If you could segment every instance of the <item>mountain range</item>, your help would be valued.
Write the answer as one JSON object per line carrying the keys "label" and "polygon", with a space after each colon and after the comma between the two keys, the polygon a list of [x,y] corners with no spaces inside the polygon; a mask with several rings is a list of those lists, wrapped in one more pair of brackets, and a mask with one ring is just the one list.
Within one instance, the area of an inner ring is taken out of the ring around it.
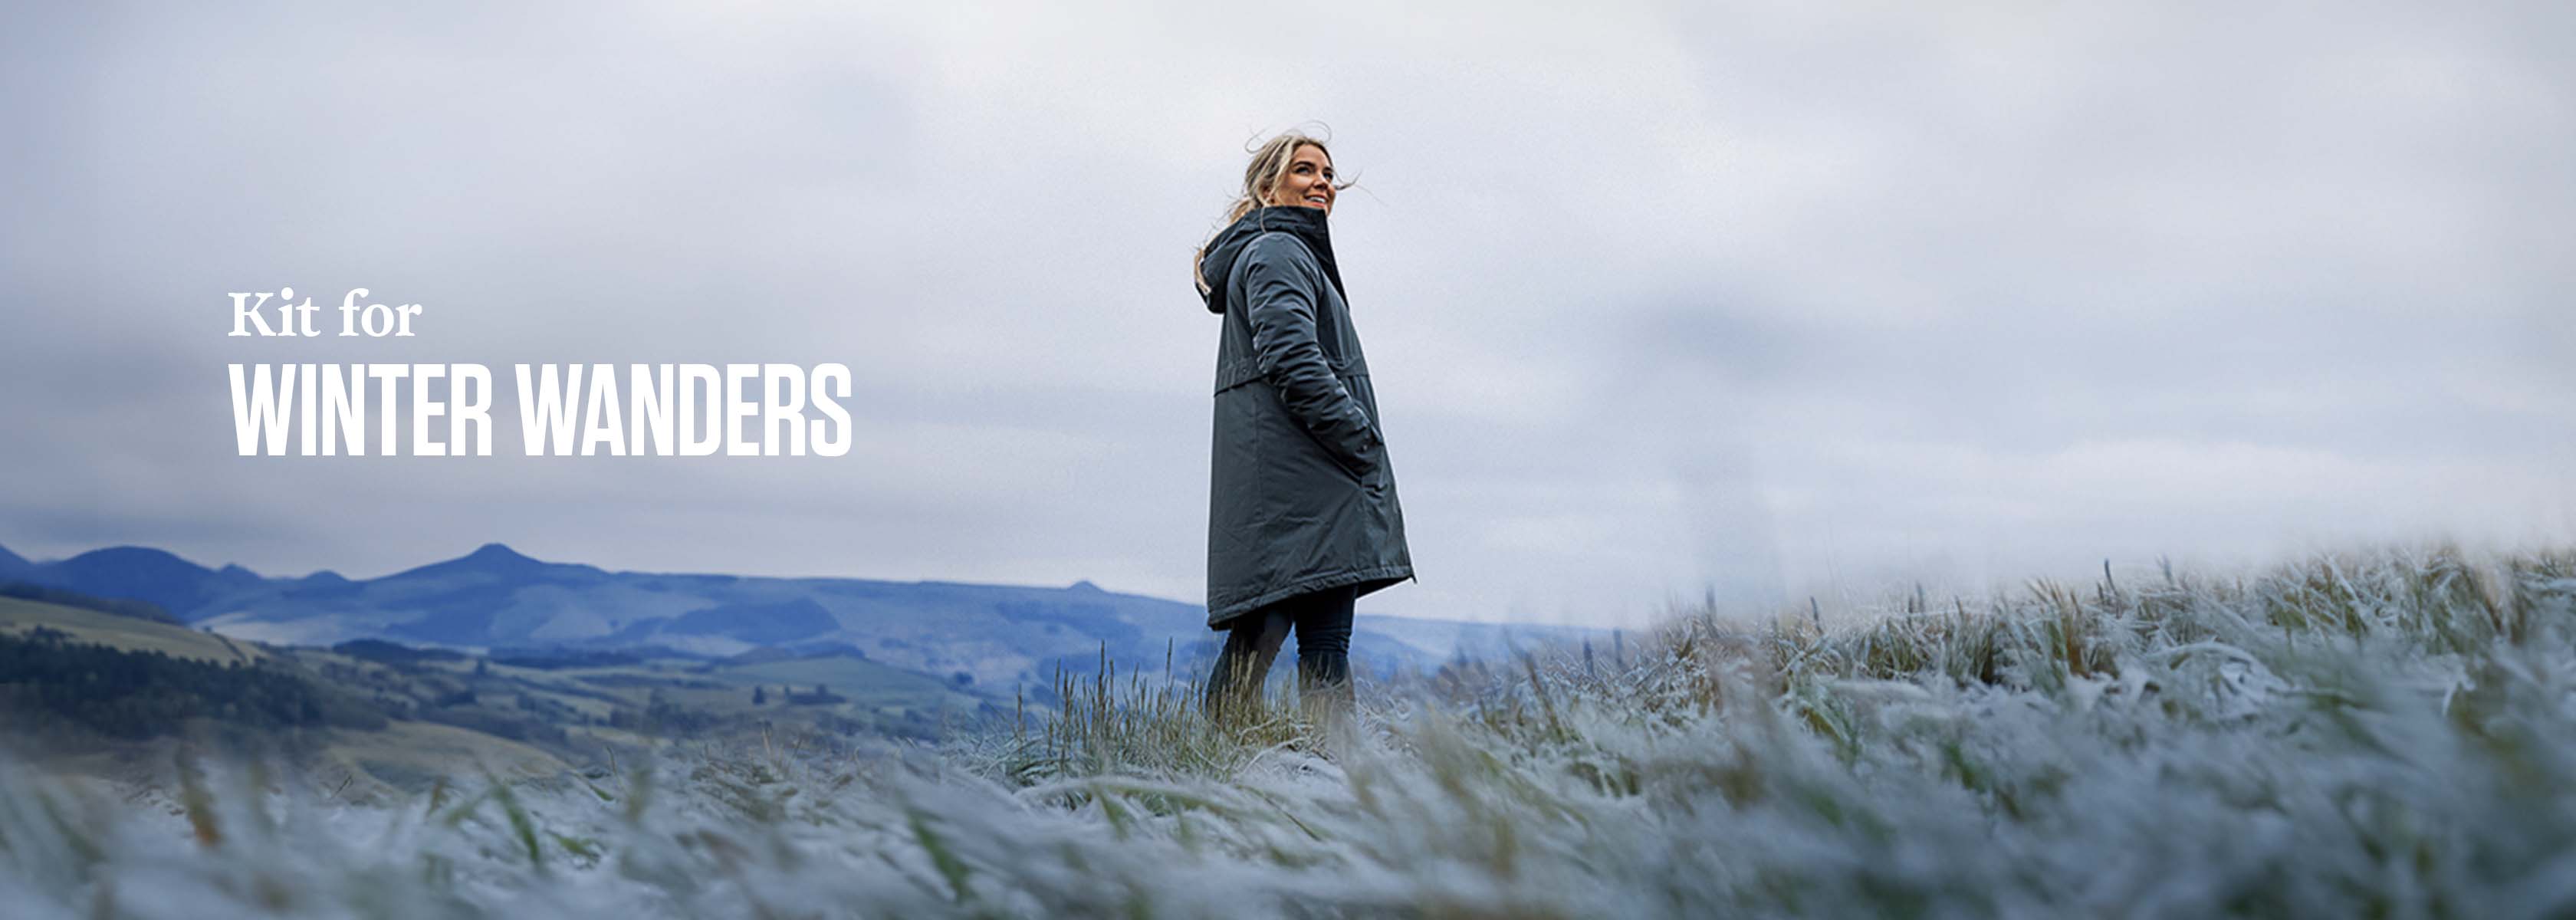
{"label": "mountain range", "polygon": [[[238,639],[316,647],[366,639],[490,653],[505,650],[609,651],[647,648],[715,658],[768,650],[844,649],[888,665],[991,688],[1047,681],[1057,669],[1088,674],[1107,659],[1129,673],[1199,670],[1220,644],[1200,605],[1104,590],[1085,580],[1066,587],[628,572],[532,558],[493,542],[462,556],[370,579],[351,579],[327,570],[300,577],[269,577],[235,564],[214,569],[148,546],[113,546],[54,561],[34,562],[0,547],[0,583],[21,582],[155,604],[183,623]],[[1361,664],[1381,670],[1430,667],[1454,657],[1499,654],[1525,642],[1588,637],[1595,631],[1574,627],[1493,625],[1363,615],[1356,625],[1352,651]]]}

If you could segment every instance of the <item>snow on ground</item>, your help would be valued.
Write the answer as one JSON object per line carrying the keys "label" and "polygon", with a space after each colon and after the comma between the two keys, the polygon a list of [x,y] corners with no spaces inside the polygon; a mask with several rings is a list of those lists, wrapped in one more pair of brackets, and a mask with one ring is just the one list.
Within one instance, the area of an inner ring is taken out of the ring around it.
{"label": "snow on ground", "polygon": [[2150,584],[2038,585],[2015,596],[1819,634],[1808,624],[1750,628],[1697,616],[1633,641],[1621,668],[1562,652],[1454,669],[1416,684],[1365,687],[1362,729],[1338,735],[1294,716],[1220,730],[1150,687],[1115,688],[1054,722],[937,747],[683,747],[648,767],[493,784],[475,776],[395,807],[344,804],[240,765],[210,764],[204,782],[119,796],[0,770],[0,899],[23,917],[533,917],[1094,916],[2565,916],[2576,906],[2576,552],[2487,559],[2426,549],[2321,557],[2244,580],[2169,575]]}

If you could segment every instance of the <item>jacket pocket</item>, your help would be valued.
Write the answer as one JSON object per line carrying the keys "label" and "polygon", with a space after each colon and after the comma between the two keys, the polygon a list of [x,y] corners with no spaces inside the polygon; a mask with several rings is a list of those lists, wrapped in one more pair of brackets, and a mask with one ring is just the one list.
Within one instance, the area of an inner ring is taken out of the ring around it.
{"label": "jacket pocket", "polygon": [[1344,460],[1341,456],[1327,449],[1327,452],[1331,459],[1334,466],[1339,469],[1355,483],[1364,486],[1369,486],[1370,474],[1354,468],[1349,461]]}
{"label": "jacket pocket", "polygon": [[1385,441],[1377,420],[1373,395],[1368,388],[1366,366],[1354,356],[1339,363],[1336,369],[1336,379],[1359,405],[1367,422],[1366,431],[1367,440],[1359,458],[1366,463],[1356,468],[1345,462],[1345,471],[1352,473],[1355,479],[1374,489],[1378,480],[1384,479],[1385,455]]}
{"label": "jacket pocket", "polygon": [[[1324,453],[1331,464],[1338,469],[1354,483],[1372,491],[1376,489],[1377,471],[1383,468],[1383,439],[1372,423],[1369,433],[1370,442],[1365,446],[1356,462],[1309,432],[1308,436]],[[1368,462],[1373,454],[1377,462]]]}

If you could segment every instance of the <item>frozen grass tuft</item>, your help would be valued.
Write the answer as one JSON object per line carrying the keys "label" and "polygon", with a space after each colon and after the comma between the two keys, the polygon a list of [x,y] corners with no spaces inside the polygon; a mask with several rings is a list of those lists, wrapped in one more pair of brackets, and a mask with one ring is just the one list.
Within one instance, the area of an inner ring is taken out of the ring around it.
{"label": "frozen grass tuft", "polygon": [[792,744],[680,752],[621,773],[512,784],[479,777],[390,810],[276,792],[277,780],[238,763],[188,767],[182,788],[125,798],[67,786],[0,764],[0,901],[24,917],[943,916],[2377,916],[2538,917],[2576,914],[2576,560],[2565,551],[2487,558],[2439,548],[2327,555],[2243,578],[2156,572],[1942,603],[1901,596],[1886,617],[1831,631],[1802,614],[1754,626],[1691,610],[1610,662],[1569,649],[1454,671],[1430,682],[1364,687],[1362,729],[1330,738],[1286,707],[1222,728],[1197,715],[1195,687],[1101,674],[1061,683],[1063,706],[945,748]]}

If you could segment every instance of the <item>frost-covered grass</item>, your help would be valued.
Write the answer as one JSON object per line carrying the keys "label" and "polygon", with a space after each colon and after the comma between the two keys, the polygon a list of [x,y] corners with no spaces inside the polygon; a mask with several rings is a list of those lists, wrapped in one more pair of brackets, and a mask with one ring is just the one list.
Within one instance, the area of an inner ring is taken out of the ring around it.
{"label": "frost-covered grass", "polygon": [[397,808],[346,806],[243,767],[136,798],[82,792],[18,772],[0,773],[0,899],[16,916],[741,917],[918,916],[2055,916],[2544,917],[2576,912],[2576,552],[2479,559],[2439,549],[2329,556],[2239,579],[2159,574],[2080,586],[2051,584],[1821,633],[1804,617],[1749,628],[1694,611],[1620,658],[1551,653],[1416,685],[1363,687],[1363,730],[1325,739],[1290,711],[1224,730],[1198,719],[1192,688],[1109,677],[1068,688],[1066,708],[944,748],[833,749],[788,743],[678,754],[622,773],[539,782],[458,784]]}

